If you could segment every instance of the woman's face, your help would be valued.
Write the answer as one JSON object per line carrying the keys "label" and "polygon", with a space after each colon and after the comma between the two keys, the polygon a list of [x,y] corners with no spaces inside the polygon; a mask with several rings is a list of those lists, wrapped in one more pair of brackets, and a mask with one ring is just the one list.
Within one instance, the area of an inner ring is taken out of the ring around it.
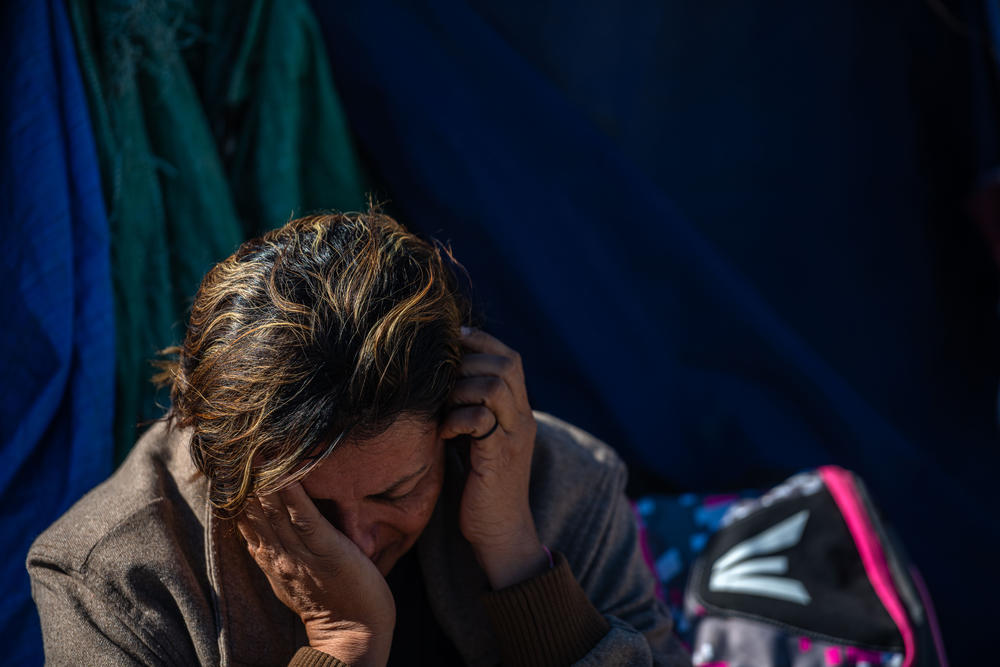
{"label": "woman's face", "polygon": [[357,443],[345,442],[303,480],[303,487],[324,516],[368,556],[384,576],[413,545],[429,521],[442,487],[444,472],[444,445],[438,434],[437,423],[405,416],[398,418],[382,435]]}

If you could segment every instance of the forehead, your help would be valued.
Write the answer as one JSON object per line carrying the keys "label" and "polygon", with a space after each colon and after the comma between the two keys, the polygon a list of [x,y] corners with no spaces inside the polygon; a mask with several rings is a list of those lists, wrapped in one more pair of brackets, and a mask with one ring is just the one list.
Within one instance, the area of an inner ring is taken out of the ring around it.
{"label": "forehead", "polygon": [[303,480],[303,485],[308,494],[315,498],[332,498],[352,494],[360,497],[381,492],[401,479],[433,464],[440,453],[437,423],[409,416],[399,417],[387,430],[377,436],[361,441],[346,441],[337,447],[334,452]]}

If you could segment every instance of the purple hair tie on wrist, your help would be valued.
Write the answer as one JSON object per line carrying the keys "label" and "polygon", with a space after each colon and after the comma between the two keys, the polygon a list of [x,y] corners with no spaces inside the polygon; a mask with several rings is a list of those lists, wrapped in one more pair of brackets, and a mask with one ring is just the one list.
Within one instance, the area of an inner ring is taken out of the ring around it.
{"label": "purple hair tie on wrist", "polygon": [[541,545],[546,554],[548,558],[549,566],[550,570],[555,568],[553,556],[550,550],[546,545]]}

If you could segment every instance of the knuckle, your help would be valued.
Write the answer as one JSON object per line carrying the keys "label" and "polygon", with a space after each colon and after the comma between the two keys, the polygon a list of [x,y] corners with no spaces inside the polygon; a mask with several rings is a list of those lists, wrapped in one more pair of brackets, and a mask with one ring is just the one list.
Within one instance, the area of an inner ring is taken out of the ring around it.
{"label": "knuckle", "polygon": [[301,534],[308,536],[313,534],[316,529],[315,523],[311,518],[300,515],[293,515],[290,518],[290,522],[294,529]]}
{"label": "knuckle", "polygon": [[255,560],[263,566],[271,566],[277,559],[277,554],[274,548],[269,545],[260,545],[252,550],[251,553]]}
{"label": "knuckle", "polygon": [[270,504],[261,503],[262,512],[267,519],[272,522],[280,516],[280,512],[278,508]]}

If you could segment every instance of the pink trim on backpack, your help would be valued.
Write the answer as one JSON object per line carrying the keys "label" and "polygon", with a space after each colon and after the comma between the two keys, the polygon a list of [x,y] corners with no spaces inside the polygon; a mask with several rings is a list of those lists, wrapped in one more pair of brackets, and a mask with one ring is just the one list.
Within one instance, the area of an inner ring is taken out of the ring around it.
{"label": "pink trim on backpack", "polygon": [[740,499],[740,494],[730,493],[728,494],[718,494],[705,496],[702,500],[702,505],[706,507],[711,507],[723,504],[731,503]]}
{"label": "pink trim on backpack", "polygon": [[845,651],[847,660],[854,663],[861,662],[867,662],[873,665],[881,664],[881,652],[864,649],[853,646],[846,646]]}
{"label": "pink trim on backpack", "polygon": [[857,547],[870,582],[874,590],[901,633],[904,645],[904,658],[903,667],[912,667],[915,657],[915,643],[914,632],[904,608],[896,592],[882,547],[867,515],[851,474],[842,468],[835,466],[822,466],[817,471],[838,506]]}

